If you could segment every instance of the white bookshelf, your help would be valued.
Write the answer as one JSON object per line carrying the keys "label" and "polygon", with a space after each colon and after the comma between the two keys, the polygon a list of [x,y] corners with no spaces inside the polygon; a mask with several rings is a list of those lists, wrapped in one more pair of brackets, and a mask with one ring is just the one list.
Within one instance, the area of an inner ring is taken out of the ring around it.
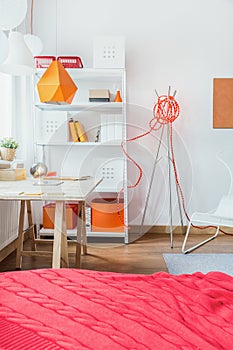
{"label": "white bookshelf", "polygon": [[[106,196],[117,197],[118,192],[123,185],[124,189],[124,210],[125,232],[87,232],[88,237],[123,237],[125,242],[128,243],[128,216],[127,209],[128,205],[127,190],[127,165],[121,145],[122,140],[126,138],[126,75],[124,69],[66,69],[78,86],[78,90],[71,104],[54,104],[40,103],[37,91],[35,88],[35,135],[36,161],[44,160],[50,171],[56,171],[58,176],[76,176],[89,175],[95,177],[101,177],[104,179],[93,195],[103,197],[106,192]],[[88,136],[88,142],[73,142],[69,128],[68,122],[71,118],[77,120],[81,123]],[[110,102],[89,102],[89,89],[108,89],[110,92]],[[113,102],[117,90],[120,90],[123,102]],[[36,75],[35,84],[39,79],[46,69],[38,69]],[[108,116],[115,116],[108,127],[108,123],[103,124],[103,120],[108,120]],[[41,235],[52,234],[53,232],[43,228],[40,233]],[[102,132],[104,127],[109,129],[109,133],[104,137]],[[68,235],[72,236],[76,235],[76,230],[68,231]],[[100,130],[100,136],[98,142],[95,142],[98,130]],[[108,170],[111,174],[109,177]]]}

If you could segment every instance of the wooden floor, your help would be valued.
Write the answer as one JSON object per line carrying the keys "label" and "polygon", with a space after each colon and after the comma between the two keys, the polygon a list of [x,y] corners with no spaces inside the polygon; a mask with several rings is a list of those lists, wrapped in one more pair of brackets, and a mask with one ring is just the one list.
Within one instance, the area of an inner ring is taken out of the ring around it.
{"label": "wooden floor", "polygon": [[[160,271],[167,271],[166,265],[163,259],[162,253],[181,253],[181,249],[184,237],[180,234],[174,235],[174,248],[170,249],[169,234],[148,233],[140,239],[128,245],[111,244],[88,244],[88,255],[82,256],[81,263],[81,268],[84,269],[104,271],[112,271],[126,273],[138,273],[149,274]],[[233,237],[224,235],[220,235],[219,237],[196,250],[191,254],[200,253],[233,253]],[[51,267],[51,259],[46,257],[23,257],[23,269],[34,269]],[[15,251],[0,263],[0,272],[15,270]],[[209,235],[204,235],[194,234],[190,236],[189,244],[196,244]],[[70,267],[74,267],[74,259],[71,255],[70,260]]]}

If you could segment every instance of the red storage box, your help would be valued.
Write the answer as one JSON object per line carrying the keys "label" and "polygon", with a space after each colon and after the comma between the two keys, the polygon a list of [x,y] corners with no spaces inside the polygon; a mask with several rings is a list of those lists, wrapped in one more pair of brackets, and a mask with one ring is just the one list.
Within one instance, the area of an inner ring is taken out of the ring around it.
{"label": "red storage box", "polygon": [[[54,229],[55,209],[55,203],[50,203],[43,206],[43,227],[46,229]],[[66,223],[67,229],[74,229],[77,225],[78,203],[66,203]]]}
{"label": "red storage box", "polygon": [[92,216],[92,232],[124,232],[124,204],[122,199],[119,204],[116,198],[104,198],[102,199],[94,199],[91,204]]}
{"label": "red storage box", "polygon": [[36,68],[48,68],[52,61],[56,60],[56,57],[54,56],[36,56],[35,55],[34,60],[35,58]]}
{"label": "red storage box", "polygon": [[60,56],[56,59],[61,62],[65,69],[66,68],[83,68],[83,65],[80,57],[74,56]]}

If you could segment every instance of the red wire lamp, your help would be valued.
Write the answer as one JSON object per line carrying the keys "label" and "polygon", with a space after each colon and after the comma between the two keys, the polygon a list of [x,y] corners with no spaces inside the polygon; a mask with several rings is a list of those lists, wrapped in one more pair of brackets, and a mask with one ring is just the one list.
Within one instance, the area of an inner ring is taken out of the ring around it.
{"label": "red wire lamp", "polygon": [[124,147],[124,143],[134,141],[138,139],[142,138],[150,134],[154,131],[159,130],[164,124],[168,124],[172,130],[172,124],[178,117],[180,113],[180,108],[178,103],[175,99],[174,94],[173,96],[169,95],[164,95],[158,96],[158,100],[155,104],[153,108],[153,116],[149,123],[149,130],[144,133],[123,141],[121,145],[124,153],[129,160],[137,167],[139,171],[139,175],[136,181],[133,185],[128,186],[128,188],[135,188],[139,183],[141,181],[143,172],[141,167],[126,151]]}
{"label": "red wire lamp", "polygon": [[[137,140],[142,138],[150,134],[154,131],[158,130],[166,124],[168,124],[169,128],[170,141],[171,155],[171,161],[173,165],[175,175],[175,179],[178,186],[179,191],[181,195],[183,206],[184,208],[184,199],[182,191],[179,183],[177,171],[174,156],[172,134],[172,123],[177,119],[180,114],[180,108],[178,103],[175,98],[176,90],[172,96],[170,93],[170,86],[168,95],[162,95],[160,96],[157,94],[158,99],[153,108],[153,115],[152,119],[148,122],[149,130],[141,134],[126,140],[122,141],[121,145],[124,153],[128,160],[132,162],[135,165],[139,172],[138,176],[134,184],[128,186],[127,189],[132,189],[139,185],[143,175],[143,171],[141,166],[128,154],[124,146],[125,143]],[[118,194],[118,204],[120,199],[121,194],[125,191],[123,187]],[[119,217],[121,215],[118,213]],[[120,218],[122,222],[122,218],[120,217]],[[161,137],[162,139],[162,132]]]}

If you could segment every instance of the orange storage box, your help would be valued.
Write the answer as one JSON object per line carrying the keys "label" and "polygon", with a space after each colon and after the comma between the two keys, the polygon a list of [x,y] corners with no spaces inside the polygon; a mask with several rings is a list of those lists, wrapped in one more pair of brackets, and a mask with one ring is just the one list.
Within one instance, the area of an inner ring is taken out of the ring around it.
{"label": "orange storage box", "polygon": [[92,218],[91,223],[92,221],[92,232],[124,232],[124,204],[122,199],[119,204],[116,198],[105,198],[99,199],[100,198],[92,200],[91,207],[92,212],[91,214]]}
{"label": "orange storage box", "polygon": [[[50,203],[43,206],[43,227],[46,229],[54,229],[55,209],[55,203]],[[66,223],[67,229],[74,229],[77,225],[78,203],[66,203]]]}

